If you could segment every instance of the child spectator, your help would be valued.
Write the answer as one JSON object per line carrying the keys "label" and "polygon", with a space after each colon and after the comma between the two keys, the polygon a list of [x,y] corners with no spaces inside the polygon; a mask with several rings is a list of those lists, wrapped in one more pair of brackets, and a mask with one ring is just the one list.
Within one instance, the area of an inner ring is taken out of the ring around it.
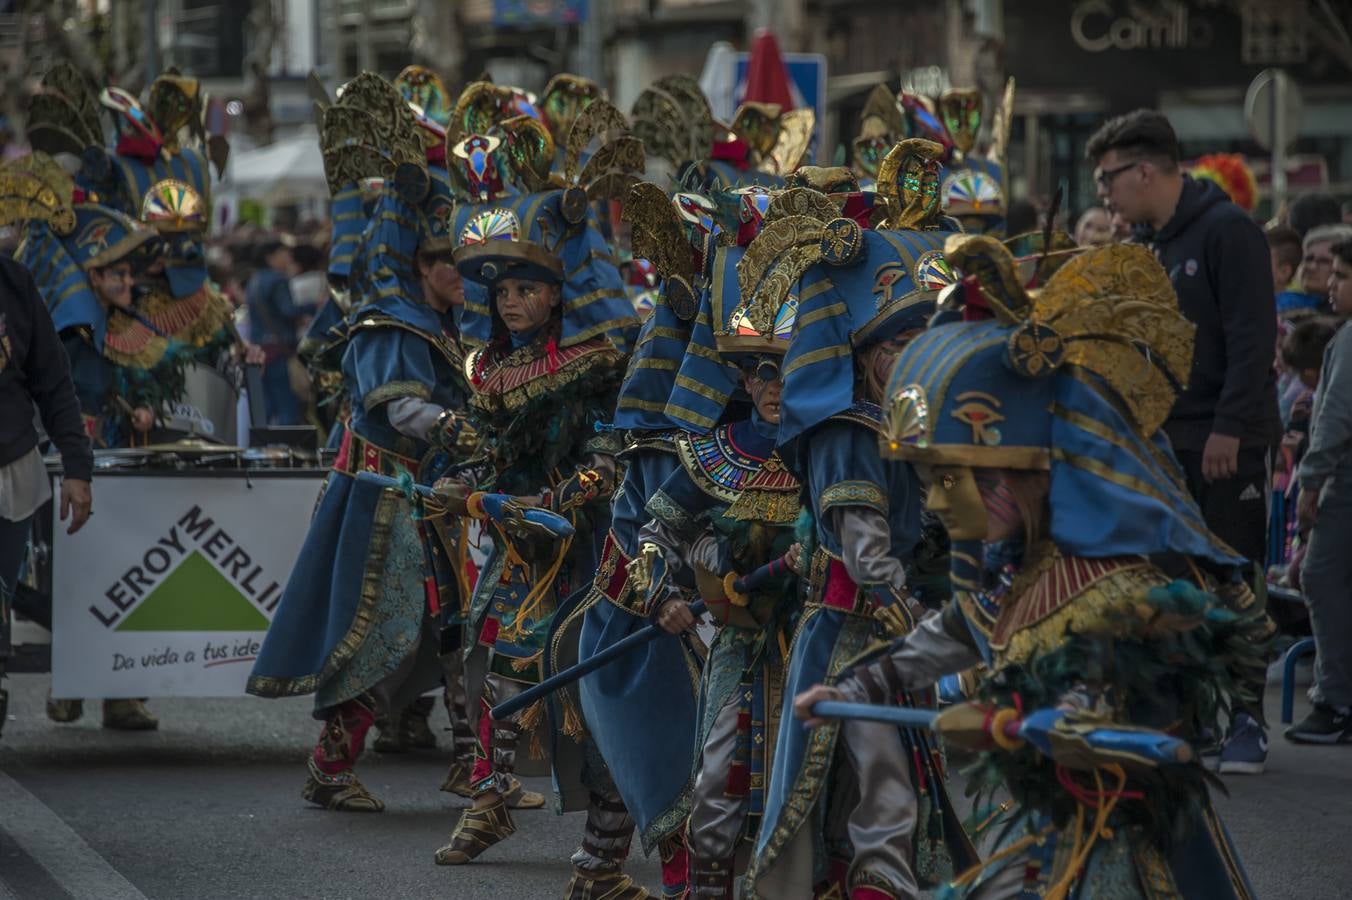
{"label": "child spectator", "polygon": [[[1285,731],[1288,740],[1305,743],[1340,743],[1352,736],[1352,554],[1347,553],[1347,535],[1352,532],[1352,331],[1344,321],[1326,347],[1314,400],[1308,448],[1298,468],[1301,493],[1297,505],[1300,526],[1312,529],[1301,577],[1317,653],[1310,697],[1314,706],[1305,719]],[[1352,240],[1342,240],[1332,247],[1332,265],[1328,285],[1329,301],[1334,313],[1345,319],[1352,314]]]}
{"label": "child spectator", "polygon": [[1269,246],[1274,285],[1277,291],[1277,310],[1279,317],[1286,318],[1296,311],[1308,308],[1309,304],[1302,292],[1290,290],[1302,261],[1303,251],[1301,238],[1295,230],[1286,225],[1277,225],[1266,229],[1265,233]]}
{"label": "child spectator", "polygon": [[[1340,324],[1338,320],[1324,316],[1311,316],[1290,324],[1278,348],[1286,388],[1279,398],[1285,431],[1274,462],[1271,511],[1272,523],[1268,556],[1270,581],[1299,589],[1299,566],[1303,553],[1297,542],[1298,525],[1295,513],[1297,492],[1296,470],[1308,439],[1310,414],[1325,349]],[[1272,611],[1283,632],[1290,633],[1296,621],[1285,604],[1279,604]]]}

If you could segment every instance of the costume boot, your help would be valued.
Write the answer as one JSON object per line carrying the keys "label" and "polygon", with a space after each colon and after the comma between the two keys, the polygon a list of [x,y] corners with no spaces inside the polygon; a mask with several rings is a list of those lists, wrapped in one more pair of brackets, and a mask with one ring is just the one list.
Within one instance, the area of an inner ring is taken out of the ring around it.
{"label": "costume boot", "polygon": [[617,793],[606,797],[593,791],[590,795],[582,847],[572,855],[573,873],[564,892],[564,900],[642,900],[651,895],[622,872],[622,865],[627,856],[636,825]]}
{"label": "costume boot", "polygon": [[340,811],[380,812],[385,805],[363,786],[352,768],[364,744],[365,736],[374,721],[373,711],[360,701],[352,700],[340,705],[326,722],[320,738],[308,762],[309,775],[302,791],[303,798],[326,809]]}
{"label": "costume boot", "polygon": [[618,867],[610,867],[594,870],[584,869],[574,864],[572,876],[565,889],[564,900],[646,900],[651,896],[647,890],[637,884]]}
{"label": "costume boot", "polygon": [[429,726],[429,718],[435,703],[435,698],[424,696],[416,699],[403,710],[399,726],[399,737],[402,744],[409,749],[425,750],[437,748],[437,740]]}
{"label": "costume boot", "polygon": [[691,900],[733,900],[734,862],[732,858],[714,860],[702,859],[690,856],[690,866],[689,883],[686,896]]}
{"label": "costume boot", "polygon": [[383,715],[377,718],[374,723],[377,732],[372,748],[375,752],[385,754],[407,752],[408,748],[402,741],[402,732],[401,725],[404,711],[400,710],[388,715]]}
{"label": "costume boot", "polygon": [[470,779],[473,762],[472,755],[469,759],[456,755],[440,787],[440,791],[452,793],[465,798],[473,798],[473,789]]}
{"label": "costume boot", "polygon": [[157,730],[159,722],[158,718],[146,708],[144,701],[137,699],[103,700],[103,710],[102,723],[104,728],[116,730]]}
{"label": "costume boot", "polygon": [[545,804],[544,794],[526,789],[522,783],[513,775],[504,775],[502,782],[505,802],[510,809],[519,810],[529,810],[543,808]]}
{"label": "costume boot", "polygon": [[436,865],[464,865],[476,858],[485,850],[514,833],[515,828],[504,800],[496,791],[490,791],[477,797],[473,808],[465,810],[448,843],[436,851],[435,859]]}

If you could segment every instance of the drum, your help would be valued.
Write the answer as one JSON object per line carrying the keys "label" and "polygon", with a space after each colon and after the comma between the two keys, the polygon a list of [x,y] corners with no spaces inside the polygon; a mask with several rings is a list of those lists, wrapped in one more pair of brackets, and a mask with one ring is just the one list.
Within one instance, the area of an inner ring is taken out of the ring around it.
{"label": "drum", "polygon": [[181,400],[170,404],[165,417],[163,433],[172,436],[196,437],[231,445],[238,443],[238,425],[237,414],[239,391],[229,379],[215,369],[195,364],[186,368],[184,394]]}

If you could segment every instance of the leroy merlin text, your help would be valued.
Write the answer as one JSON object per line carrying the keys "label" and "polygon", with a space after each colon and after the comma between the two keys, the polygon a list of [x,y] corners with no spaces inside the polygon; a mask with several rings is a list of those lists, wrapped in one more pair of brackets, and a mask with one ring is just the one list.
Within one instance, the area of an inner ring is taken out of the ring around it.
{"label": "leroy merlin text", "polygon": [[195,548],[217,563],[218,567],[244,595],[252,599],[254,604],[270,612],[278,604],[280,585],[274,580],[260,591],[259,582],[263,569],[226,531],[205,515],[199,506],[194,505],[156,543],[145,550],[138,562],[129,566],[123,575],[103,592],[108,604],[94,604],[89,611],[109,628],[185,556]]}

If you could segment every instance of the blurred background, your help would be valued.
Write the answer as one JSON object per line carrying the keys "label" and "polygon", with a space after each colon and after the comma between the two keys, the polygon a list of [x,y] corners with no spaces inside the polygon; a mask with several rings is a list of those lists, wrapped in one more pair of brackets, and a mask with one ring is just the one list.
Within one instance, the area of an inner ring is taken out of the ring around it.
{"label": "blurred background", "polygon": [[1287,77],[1280,106],[1288,125],[1283,168],[1292,195],[1319,189],[1345,199],[1352,191],[1352,0],[749,0],[59,0],[0,0],[0,46],[6,143],[20,139],[26,96],[54,57],[76,60],[96,84],[116,83],[138,92],[149,74],[171,64],[202,79],[212,96],[212,125],[228,134],[236,161],[216,204],[218,227],[239,219],[281,228],[321,214],[327,201],[307,79],[312,69],[330,92],[363,69],[392,77],[408,63],[421,63],[439,71],[453,97],[464,83],[488,72],[494,80],[538,91],[554,72],[571,71],[599,80],[622,110],[654,79],[673,73],[699,74],[718,114],[730,115],[746,50],[757,27],[772,27],[785,54],[798,99],[818,113],[817,161],[829,165],[852,139],[867,92],[880,81],[934,96],[947,85],[979,85],[993,110],[1007,75],[1017,79],[1009,193],[1043,207],[1059,183],[1066,183],[1065,210],[1078,211],[1093,202],[1092,182],[1082,145],[1104,117],[1142,106],[1157,106],[1174,122],[1187,157],[1218,152],[1244,153],[1259,182],[1258,216],[1272,216],[1270,141],[1256,140],[1252,117],[1274,115],[1272,103],[1246,112],[1246,95],[1259,72],[1279,68]]}

